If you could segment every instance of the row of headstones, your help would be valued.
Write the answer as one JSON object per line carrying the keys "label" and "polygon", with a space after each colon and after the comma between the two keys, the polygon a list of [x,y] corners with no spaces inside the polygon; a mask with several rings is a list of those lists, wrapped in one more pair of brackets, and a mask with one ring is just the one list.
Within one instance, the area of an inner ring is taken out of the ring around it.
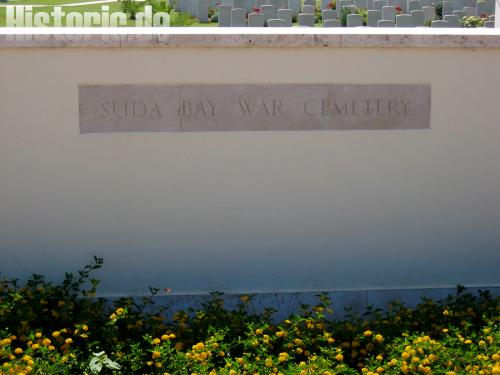
{"label": "row of headstones", "polygon": [[[197,17],[200,22],[208,22],[209,8],[225,6],[221,13],[226,15],[234,9],[245,9],[246,14],[258,12],[264,15],[265,20],[276,19],[278,10],[292,10],[292,17],[297,17],[301,12],[305,15],[310,14],[315,14],[316,6],[315,0],[303,0],[303,7],[300,0],[223,0],[221,5],[217,4],[218,0],[178,0],[176,4],[177,10]],[[424,20],[431,10],[425,7],[433,6],[435,0],[337,0],[337,10],[347,7],[363,8],[369,10],[378,10],[383,12],[383,7],[388,6],[399,7],[402,15],[412,16],[416,21],[419,26],[419,13],[414,16],[410,13],[415,10],[420,10],[424,12]],[[445,15],[456,15],[460,18],[466,16],[477,16],[494,14],[495,0],[444,0],[442,8],[443,21]],[[329,10],[330,0],[321,0],[321,10]],[[402,16],[400,24],[408,24],[410,18]],[[220,26],[231,26],[231,22],[225,18]],[[300,17],[306,24],[310,23],[311,16]],[[446,22],[455,24],[455,17],[450,17]],[[240,20],[240,11],[236,11],[236,21]],[[391,21],[386,17],[381,17],[380,21]],[[378,13],[373,13],[372,19],[376,19]],[[287,17],[288,12],[281,12],[283,16]],[[255,19],[263,18],[254,15]],[[393,17],[396,25],[397,25],[396,17]],[[269,19],[268,15],[274,16]],[[351,17],[352,20],[358,17]]]}
{"label": "row of headstones", "polygon": [[[413,10],[422,10],[423,7],[435,5],[436,0],[337,0],[337,9],[340,10],[345,6],[349,6],[353,5],[357,8],[363,8],[369,10],[381,10],[383,6],[393,6],[401,8],[401,14],[409,14]],[[444,0],[442,3],[443,15],[452,14],[456,11],[464,10],[464,8],[472,8],[476,11],[474,15],[486,14],[490,15],[495,13],[495,0]]]}
{"label": "row of headstones", "polygon": [[[409,14],[396,14],[396,6],[382,6],[382,9],[371,9],[367,11],[367,26],[372,27],[421,27],[430,21],[432,27],[461,27],[460,18],[469,14],[458,14],[462,11],[453,11],[457,14],[449,14],[443,15],[443,20],[436,20],[436,11],[434,6],[425,6],[420,10],[411,10]],[[270,27],[292,27],[293,9],[277,9],[271,5],[261,5],[260,11],[248,14],[244,8],[232,8],[227,5],[219,5],[218,10],[218,17],[219,27],[262,27],[266,25]],[[313,9],[308,9],[309,5],[304,5],[302,12],[298,14],[298,25],[304,27],[314,27],[316,19]],[[336,10],[325,9],[321,11],[323,27],[342,27]],[[358,27],[363,26],[363,17],[358,14],[347,14],[347,27]],[[489,21],[485,22],[485,27],[494,27],[494,15],[490,15]],[[354,5],[347,6],[349,12],[354,13],[356,9]]]}
{"label": "row of headstones", "polygon": [[[443,20],[435,20],[436,13],[434,6],[427,6],[420,10],[413,10],[409,14],[395,14],[395,7],[384,6],[381,10],[367,10],[367,26],[372,27],[421,27],[430,21],[430,26],[436,28],[444,28],[446,27],[457,28],[461,27],[460,19],[463,17],[456,14],[450,14],[443,16]],[[363,26],[363,20],[361,16],[357,14],[349,14],[347,17],[347,27],[358,27]],[[494,28],[495,22],[495,16],[491,15],[485,23],[484,27],[490,28]],[[323,26],[327,27],[333,24],[326,21],[323,18]]]}
{"label": "row of headstones", "polygon": [[[382,6],[400,6],[402,14],[408,14],[412,10],[421,10],[422,7],[434,5],[435,0],[338,0],[336,9],[340,9],[344,6],[353,5],[358,8],[363,8],[369,10],[380,10]],[[263,5],[272,5],[278,9],[292,9],[296,16],[300,11],[301,7],[300,0],[222,0],[222,5],[228,5],[234,8],[241,8],[246,9],[249,13]],[[451,14],[455,11],[465,8],[476,8],[478,14],[494,14],[495,8],[495,0],[443,0],[443,15]],[[181,0],[176,3],[177,10],[195,16],[206,13],[203,10],[210,8],[214,8],[218,5],[218,0]],[[321,10],[328,9],[330,4],[331,0],[321,0]],[[316,7],[315,0],[304,0],[303,5],[309,7]]]}

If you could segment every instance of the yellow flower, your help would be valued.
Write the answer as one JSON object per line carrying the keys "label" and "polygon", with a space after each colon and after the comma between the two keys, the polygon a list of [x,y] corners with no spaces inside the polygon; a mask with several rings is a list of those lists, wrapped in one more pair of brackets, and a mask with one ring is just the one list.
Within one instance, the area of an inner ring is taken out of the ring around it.
{"label": "yellow flower", "polygon": [[69,345],[69,344],[73,343],[73,340],[71,338],[67,338],[65,341],[65,343]]}
{"label": "yellow flower", "polygon": [[81,328],[83,329],[81,330],[88,331],[88,329],[89,329],[87,325],[83,325]]}
{"label": "yellow flower", "polygon": [[464,341],[464,344],[468,345],[472,344],[472,341],[469,339],[468,339]]}
{"label": "yellow flower", "polygon": [[382,335],[378,334],[376,335],[374,336],[376,337],[374,337],[376,341],[380,343],[383,342],[384,338]]}
{"label": "yellow flower", "polygon": [[157,345],[161,343],[161,340],[158,338],[154,338],[153,340],[153,344]]}
{"label": "yellow flower", "polygon": [[49,346],[51,344],[51,340],[47,338],[45,338],[42,342],[43,345],[45,346]]}
{"label": "yellow flower", "polygon": [[51,350],[55,350],[55,347],[51,345],[49,347],[48,345],[48,350],[53,351]]}
{"label": "yellow flower", "polygon": [[203,342],[200,342],[192,346],[192,349],[195,350],[201,350],[205,348],[205,346]]}
{"label": "yellow flower", "polygon": [[40,347],[39,344],[34,344],[30,347],[34,350],[40,349],[38,348]]}
{"label": "yellow flower", "polygon": [[344,359],[343,355],[339,353],[339,354],[336,355],[335,358],[337,361],[342,362]]}
{"label": "yellow flower", "polygon": [[161,355],[161,353],[157,351],[153,351],[152,354],[152,358],[155,359],[160,357]]}
{"label": "yellow flower", "polygon": [[35,335],[36,338],[41,338],[42,337],[42,333],[40,332],[36,332]]}
{"label": "yellow flower", "polygon": [[269,368],[272,367],[273,367],[273,365],[272,358],[268,357],[269,358],[266,358],[265,362],[265,366]]}
{"label": "yellow flower", "polygon": [[371,337],[373,333],[372,332],[372,331],[368,330],[364,332],[364,336],[369,337],[370,335]]}
{"label": "yellow flower", "polygon": [[58,331],[54,331],[52,334],[53,337],[56,337],[60,336],[60,332]]}
{"label": "yellow flower", "polygon": [[375,358],[379,361],[382,361],[383,360],[383,356],[381,355],[379,355]]}
{"label": "yellow flower", "polygon": [[19,348],[16,348],[14,351],[14,353],[18,355],[23,353],[23,349]]}
{"label": "yellow flower", "polygon": [[286,331],[278,331],[277,333],[276,331],[276,336],[279,337],[286,337],[287,334]]}

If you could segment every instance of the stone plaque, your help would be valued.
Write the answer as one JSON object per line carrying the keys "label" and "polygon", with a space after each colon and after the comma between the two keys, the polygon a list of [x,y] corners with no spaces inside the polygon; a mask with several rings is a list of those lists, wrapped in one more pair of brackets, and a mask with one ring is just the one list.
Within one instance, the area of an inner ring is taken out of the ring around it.
{"label": "stone plaque", "polygon": [[81,133],[98,132],[193,131],[218,131],[297,130],[368,130],[391,129],[430,129],[431,91],[430,85],[408,84],[235,84],[231,85],[100,85],[79,87],[79,117]]}

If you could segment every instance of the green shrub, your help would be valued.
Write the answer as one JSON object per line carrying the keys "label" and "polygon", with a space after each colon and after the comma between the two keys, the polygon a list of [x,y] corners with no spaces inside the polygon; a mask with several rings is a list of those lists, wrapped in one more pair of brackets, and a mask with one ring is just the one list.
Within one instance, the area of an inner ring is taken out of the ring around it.
{"label": "green shrub", "polygon": [[436,15],[436,20],[442,20],[442,12],[443,8],[442,3],[441,1],[434,3]]}
{"label": "green shrub", "polygon": [[134,0],[119,0],[121,6],[122,12],[123,12],[128,15],[129,19],[134,20],[136,19],[136,13],[138,13],[141,9],[141,4],[137,2]]}
{"label": "green shrub", "polygon": [[480,292],[477,296],[466,292],[463,287],[457,288],[457,294],[440,301],[425,299],[414,309],[397,302],[390,303],[385,311],[368,306],[365,313],[360,316],[347,309],[345,320],[333,320],[332,303],[326,294],[319,294],[316,306],[303,305],[301,311],[278,323],[272,319],[273,309],[266,309],[260,313],[249,313],[252,295],[242,295],[235,309],[226,309],[222,293],[213,292],[210,299],[199,308],[176,312],[172,319],[165,319],[165,309],[154,304],[154,297],[160,290],[151,288],[151,296],[142,299],[122,298],[112,302],[94,297],[98,281],[90,275],[102,266],[102,259],[94,258],[93,262],[75,274],[67,273],[61,285],[47,282],[43,276],[35,275],[22,286],[15,280],[0,280],[0,374],[228,374],[359,374],[446,374],[500,374],[500,299],[492,297],[489,292]]}
{"label": "green shrub", "polygon": [[345,6],[346,7],[342,7],[341,14],[341,23],[343,27],[346,27],[347,25],[347,16],[350,14],[356,13],[355,12],[351,7]]}

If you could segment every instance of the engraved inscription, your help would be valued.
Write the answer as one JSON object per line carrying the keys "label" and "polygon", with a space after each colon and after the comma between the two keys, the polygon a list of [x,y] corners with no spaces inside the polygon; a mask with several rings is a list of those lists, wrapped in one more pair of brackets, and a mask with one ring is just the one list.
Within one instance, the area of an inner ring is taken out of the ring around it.
{"label": "engraved inscription", "polygon": [[150,85],[79,86],[80,132],[153,131],[214,131],[251,130],[365,130],[388,129],[421,129],[430,128],[431,85],[381,84],[354,85],[342,84],[244,84],[240,85]]}

